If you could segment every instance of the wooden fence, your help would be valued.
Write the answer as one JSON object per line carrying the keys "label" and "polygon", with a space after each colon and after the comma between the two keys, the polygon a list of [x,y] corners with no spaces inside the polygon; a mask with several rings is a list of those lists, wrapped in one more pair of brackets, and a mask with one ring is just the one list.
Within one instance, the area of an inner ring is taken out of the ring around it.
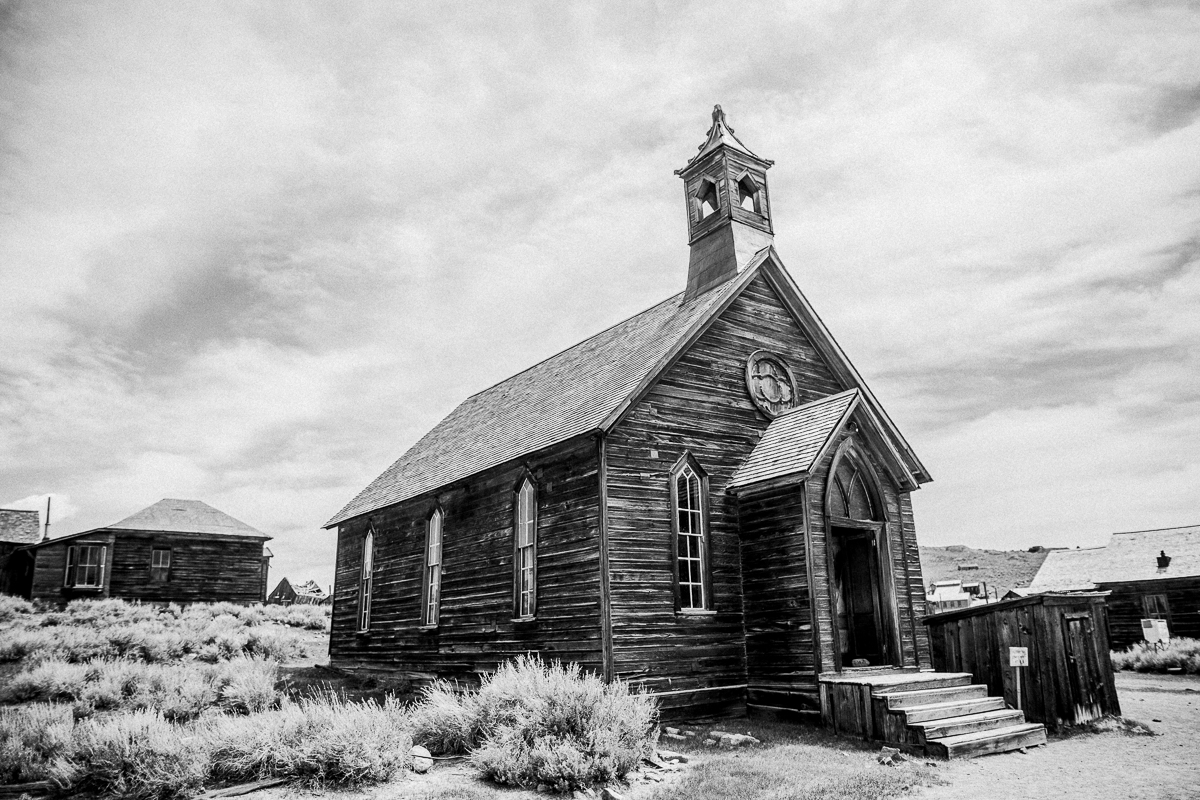
{"label": "wooden fence", "polygon": [[[1050,730],[1083,722],[1108,714],[1120,714],[1110,658],[1105,591],[1069,594],[1045,594],[962,609],[926,617],[923,621],[929,628],[933,665],[938,671],[971,672],[976,683],[987,683],[991,695],[1003,695],[1009,707],[1018,708],[1016,669],[1021,669],[1021,707],[1028,720],[1044,723]],[[1009,667],[1009,647],[1028,647],[1029,667]]]}

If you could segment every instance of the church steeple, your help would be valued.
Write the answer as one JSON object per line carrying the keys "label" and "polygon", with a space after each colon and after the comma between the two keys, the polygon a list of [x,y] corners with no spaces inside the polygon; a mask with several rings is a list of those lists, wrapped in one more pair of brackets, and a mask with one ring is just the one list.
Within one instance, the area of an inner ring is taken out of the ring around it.
{"label": "church steeple", "polygon": [[758,251],[772,244],[773,237],[766,172],[774,162],[758,157],[736,137],[718,104],[714,109],[707,139],[686,166],[675,173],[684,180],[689,226],[690,261],[686,297],[690,299],[736,276]]}

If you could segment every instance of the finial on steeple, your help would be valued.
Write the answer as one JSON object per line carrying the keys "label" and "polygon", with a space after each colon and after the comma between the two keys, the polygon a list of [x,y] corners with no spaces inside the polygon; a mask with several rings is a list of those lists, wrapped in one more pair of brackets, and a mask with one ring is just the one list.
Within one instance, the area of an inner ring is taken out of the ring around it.
{"label": "finial on steeple", "polygon": [[[728,125],[726,121],[724,112],[719,104],[715,104],[712,116],[714,126],[720,124]],[[729,129],[732,133],[732,128]]]}

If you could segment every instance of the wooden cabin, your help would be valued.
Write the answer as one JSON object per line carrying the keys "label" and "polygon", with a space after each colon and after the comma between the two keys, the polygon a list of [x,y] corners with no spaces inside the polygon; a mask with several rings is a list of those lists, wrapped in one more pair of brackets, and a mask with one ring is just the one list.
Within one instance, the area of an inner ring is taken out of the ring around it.
{"label": "wooden cabin", "polygon": [[1146,619],[1165,619],[1172,637],[1200,638],[1200,525],[1174,528],[1114,533],[1104,547],[1051,551],[1029,587],[1032,592],[1108,591],[1108,637],[1112,648],[1120,650],[1143,640],[1141,620]]}
{"label": "wooden cabin", "polygon": [[819,675],[860,668],[929,666],[925,597],[910,495],[931,476],[800,290],[774,247],[769,162],[740,142],[717,107],[706,140],[681,170],[690,252],[685,290],[466,400],[329,520],[338,537],[330,656],[335,667],[420,680],[442,677],[470,681],[526,651],[578,664],[607,678],[622,678],[657,694],[665,708],[692,712],[763,707],[816,711]]}
{"label": "wooden cabin", "polygon": [[265,600],[268,563],[263,544],[271,537],[201,501],[165,499],[113,525],[47,540],[22,548],[16,555],[26,560],[28,577],[14,592],[27,598],[61,603],[80,598],[113,597],[139,601],[187,603],[224,601],[247,604]]}
{"label": "wooden cabin", "polygon": [[9,594],[17,593],[13,588],[22,586],[28,578],[28,561],[21,557],[13,558],[19,549],[30,544],[36,543],[41,539],[42,533],[39,511],[34,510],[0,509],[0,593]]}

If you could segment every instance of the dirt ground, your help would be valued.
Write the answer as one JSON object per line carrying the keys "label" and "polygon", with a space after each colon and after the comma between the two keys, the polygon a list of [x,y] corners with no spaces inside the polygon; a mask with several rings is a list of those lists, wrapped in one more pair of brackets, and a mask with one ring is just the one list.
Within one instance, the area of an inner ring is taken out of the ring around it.
{"label": "dirt ground", "polygon": [[1030,749],[1027,754],[1010,753],[942,764],[940,772],[945,785],[927,788],[911,795],[920,800],[961,800],[965,798],[994,798],[1006,800],[1142,800],[1193,800],[1200,797],[1200,677],[1151,675],[1123,672],[1115,676],[1123,715],[1154,730],[1155,736],[1136,736],[1114,731],[1051,739],[1047,746]]}

